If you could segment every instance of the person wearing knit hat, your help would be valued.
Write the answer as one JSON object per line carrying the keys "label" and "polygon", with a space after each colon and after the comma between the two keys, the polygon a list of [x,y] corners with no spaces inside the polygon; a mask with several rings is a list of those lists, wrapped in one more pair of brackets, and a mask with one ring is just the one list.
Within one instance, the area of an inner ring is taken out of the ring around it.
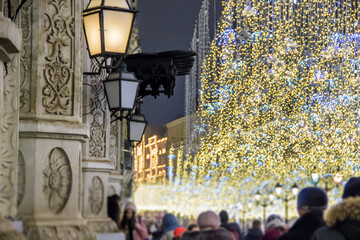
{"label": "person wearing knit hat", "polygon": [[176,217],[172,214],[170,213],[168,213],[164,215],[162,220],[163,236],[163,240],[172,240],[174,236],[174,230],[179,227],[178,221]]}
{"label": "person wearing knit hat", "polygon": [[280,216],[276,214],[272,214],[267,218],[265,228],[265,234],[262,239],[263,240],[275,240],[277,239],[285,233],[289,228]]}
{"label": "person wearing knit hat", "polygon": [[179,227],[175,229],[174,232],[174,236],[173,240],[180,240],[182,234],[187,231],[187,229],[182,227]]}
{"label": "person wearing knit hat", "polygon": [[220,218],[218,214],[217,215],[214,211],[208,210],[210,211],[203,212],[198,216],[197,220],[200,230],[209,229],[215,229],[219,228],[220,224]]}
{"label": "person wearing knit hat", "polygon": [[328,201],[326,193],[322,189],[314,187],[307,187],[300,191],[297,197],[297,209],[300,217],[294,224],[287,233],[281,236],[278,240],[310,240],[315,231],[326,225],[323,218],[323,213],[327,206]]}
{"label": "person wearing knit hat", "polygon": [[344,188],[343,195],[342,194],[343,201],[331,207],[325,214],[325,221],[327,226],[322,228],[315,232],[312,239],[315,240],[360,240],[360,177],[353,177],[349,179]]}
{"label": "person wearing knit hat", "polygon": [[137,210],[135,204],[131,202],[127,202],[124,209],[124,214],[121,222],[119,228],[122,232],[123,231],[126,236],[126,240],[144,240],[148,239],[148,234],[147,229],[145,225],[142,221],[140,215],[137,219],[136,216],[136,212]]}

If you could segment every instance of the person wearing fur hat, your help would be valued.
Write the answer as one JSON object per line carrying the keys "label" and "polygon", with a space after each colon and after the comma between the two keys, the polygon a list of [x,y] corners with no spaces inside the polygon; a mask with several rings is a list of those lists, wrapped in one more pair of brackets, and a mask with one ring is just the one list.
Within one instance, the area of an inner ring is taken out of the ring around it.
{"label": "person wearing fur hat", "polygon": [[134,203],[130,202],[128,202],[125,206],[124,210],[124,214],[121,222],[119,228],[122,232],[123,231],[126,236],[126,240],[144,240],[148,239],[148,234],[147,229],[145,225],[142,221],[140,217],[137,220],[136,215],[136,207]]}
{"label": "person wearing fur hat", "polygon": [[360,240],[360,177],[352,177],[346,184],[344,190],[342,198],[344,200],[340,203],[331,207],[325,214],[325,220],[327,227],[322,228],[315,232],[312,239],[315,240]]}
{"label": "person wearing fur hat", "polygon": [[266,228],[265,234],[262,239],[263,240],[275,240],[277,239],[285,233],[289,228],[280,216],[276,214],[272,214],[267,218],[266,223],[265,230]]}
{"label": "person wearing fur hat", "polygon": [[323,213],[327,207],[328,201],[327,195],[322,189],[314,187],[308,187],[301,190],[298,195],[297,200],[297,209],[300,217],[294,224],[289,231],[280,237],[279,240],[310,240],[315,231],[326,225],[323,218]]}

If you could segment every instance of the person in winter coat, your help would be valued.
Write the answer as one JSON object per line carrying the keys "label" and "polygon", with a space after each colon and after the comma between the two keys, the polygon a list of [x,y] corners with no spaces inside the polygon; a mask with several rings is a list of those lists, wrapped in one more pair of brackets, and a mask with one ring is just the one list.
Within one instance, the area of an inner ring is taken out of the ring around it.
{"label": "person in winter coat", "polygon": [[261,222],[258,220],[254,220],[252,224],[252,228],[248,230],[248,234],[246,235],[245,240],[261,240],[264,235],[262,231],[261,230]]}
{"label": "person in winter coat", "polygon": [[234,236],[228,231],[222,228],[218,228],[220,229],[209,229],[207,230],[190,232],[186,232],[181,236],[181,240],[234,240]]}
{"label": "person in winter coat", "polygon": [[120,230],[123,231],[126,236],[126,240],[144,240],[148,239],[148,234],[147,229],[145,225],[142,221],[140,217],[136,220],[136,207],[134,203],[130,202],[129,202],[125,205],[124,214],[122,220],[119,227]]}
{"label": "person in winter coat", "polygon": [[235,238],[238,240],[243,240],[243,238],[239,224],[235,223],[229,223],[229,217],[228,213],[224,210],[222,210],[219,214],[221,222],[220,228],[221,227],[222,227],[229,231],[233,233],[236,233]]}
{"label": "person in winter coat", "polygon": [[343,194],[343,201],[340,203],[330,208],[325,214],[325,219],[327,226],[316,231],[313,236],[313,240],[360,240],[360,177],[354,177],[349,179],[345,186]]}
{"label": "person in winter coat", "polygon": [[200,230],[214,230],[219,228],[220,224],[221,224],[219,215],[215,213],[216,212],[210,210],[210,211],[203,212],[200,214],[199,215],[197,219],[197,222],[199,226]]}
{"label": "person in winter coat", "polygon": [[220,218],[218,214],[217,214],[213,211],[205,211],[207,212],[203,212],[198,216],[197,220],[200,230],[201,231],[190,232],[186,232],[182,235],[181,240],[235,240],[235,238],[233,234],[223,228],[219,228],[220,224]]}
{"label": "person in winter coat", "polygon": [[300,217],[294,224],[289,231],[280,237],[279,240],[310,240],[315,231],[325,225],[323,217],[323,213],[327,207],[328,201],[326,193],[322,189],[314,187],[308,187],[301,190],[297,198],[297,209]]}
{"label": "person in winter coat", "polygon": [[269,216],[266,221],[265,231],[265,235],[263,236],[262,240],[275,240],[279,238],[281,236],[287,231],[289,227],[285,224],[283,220],[280,216],[276,214],[273,214]]}
{"label": "person in winter coat", "polygon": [[163,234],[163,240],[172,240],[174,236],[174,230],[179,227],[179,225],[177,219],[173,214],[168,213],[166,214],[165,214],[162,220]]}

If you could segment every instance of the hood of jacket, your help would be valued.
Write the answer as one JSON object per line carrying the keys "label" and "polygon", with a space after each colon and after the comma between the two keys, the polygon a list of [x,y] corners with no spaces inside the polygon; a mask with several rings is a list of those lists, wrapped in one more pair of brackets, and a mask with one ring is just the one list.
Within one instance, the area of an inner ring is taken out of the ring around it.
{"label": "hood of jacket", "polygon": [[326,211],[325,216],[324,218],[327,225],[331,227],[338,223],[347,221],[351,221],[360,222],[360,197],[355,197],[357,198],[349,198],[345,199],[340,203],[331,207],[330,209]]}

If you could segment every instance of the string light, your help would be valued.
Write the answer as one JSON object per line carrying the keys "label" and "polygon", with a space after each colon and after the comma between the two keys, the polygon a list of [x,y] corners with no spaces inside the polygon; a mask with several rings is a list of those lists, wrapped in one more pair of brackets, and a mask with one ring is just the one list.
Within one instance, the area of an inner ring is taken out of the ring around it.
{"label": "string light", "polygon": [[[257,192],[268,193],[274,190],[277,182],[289,188],[295,183],[300,187],[313,185],[311,176],[318,176],[318,187],[329,177],[346,181],[349,177],[359,175],[360,110],[359,106],[360,62],[359,52],[360,44],[359,16],[360,10],[358,1],[308,0],[255,1],[229,0],[223,2],[224,10],[217,28],[218,32],[211,46],[211,51],[203,65],[203,73],[201,77],[200,105],[197,114],[197,121],[195,129],[200,139],[200,144],[194,154],[185,157],[179,166],[184,170],[177,170],[176,179],[180,179],[179,184],[170,191],[167,185],[157,186],[167,191],[158,191],[174,201],[170,206],[178,206],[182,210],[172,209],[186,215],[197,213],[206,208],[217,210],[224,208],[233,210],[235,216],[239,215],[238,202],[247,207],[247,200]],[[332,202],[339,198],[343,184],[335,184],[340,186],[329,192]],[[281,212],[281,203],[274,199],[274,203],[267,211]],[[250,218],[259,215],[259,209],[254,207],[245,214]],[[290,217],[296,215],[294,203],[290,203]]]}

